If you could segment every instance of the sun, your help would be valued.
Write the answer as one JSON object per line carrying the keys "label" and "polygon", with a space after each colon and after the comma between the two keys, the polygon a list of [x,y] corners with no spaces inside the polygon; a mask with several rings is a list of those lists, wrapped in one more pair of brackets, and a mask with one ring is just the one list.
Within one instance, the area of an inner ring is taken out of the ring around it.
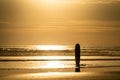
{"label": "sun", "polygon": [[36,45],[35,48],[39,50],[65,50],[66,48],[66,46],[56,45]]}

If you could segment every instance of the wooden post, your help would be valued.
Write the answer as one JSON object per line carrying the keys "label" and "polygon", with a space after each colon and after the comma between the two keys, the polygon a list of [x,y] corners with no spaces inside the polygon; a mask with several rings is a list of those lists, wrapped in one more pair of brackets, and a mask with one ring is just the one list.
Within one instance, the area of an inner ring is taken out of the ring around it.
{"label": "wooden post", "polygon": [[80,46],[81,45],[77,44],[75,46],[75,61],[76,65],[75,72],[80,72]]}

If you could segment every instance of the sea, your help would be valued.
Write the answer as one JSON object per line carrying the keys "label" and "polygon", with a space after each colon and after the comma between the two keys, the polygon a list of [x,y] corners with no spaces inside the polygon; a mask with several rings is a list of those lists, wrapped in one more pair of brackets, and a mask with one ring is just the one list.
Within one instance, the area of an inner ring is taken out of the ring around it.
{"label": "sea", "polygon": [[[42,72],[43,71],[50,71],[48,72],[57,71],[55,72],[64,71],[62,72],[67,71],[65,72],[69,71],[69,70],[74,72],[76,68],[75,63],[75,46],[73,45],[11,45],[13,46],[10,45],[6,46],[0,46],[0,70],[38,70]],[[85,47],[81,46],[80,48],[81,52],[80,61],[80,69],[100,69],[105,68],[108,72],[110,67],[113,71],[117,69],[117,71],[120,71],[120,48],[119,46],[105,47],[98,47],[94,46],[90,47],[90,46]]]}

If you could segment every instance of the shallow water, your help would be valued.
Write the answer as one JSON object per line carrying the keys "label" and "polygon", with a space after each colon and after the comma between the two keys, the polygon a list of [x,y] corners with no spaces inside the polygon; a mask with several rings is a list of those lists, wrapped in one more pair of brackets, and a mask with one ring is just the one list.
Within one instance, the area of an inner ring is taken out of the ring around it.
{"label": "shallow water", "polygon": [[[41,69],[64,69],[62,70],[69,69],[74,69],[76,68],[75,64],[74,51],[73,46],[58,46],[53,46],[52,45],[53,49],[49,46],[46,46],[49,48],[46,50],[42,50],[46,47],[44,46],[38,46],[37,44],[37,47],[33,46],[29,46],[27,47],[23,46],[19,47],[17,46],[11,47],[7,46],[3,47],[0,47],[0,70],[25,70],[36,69],[34,70]],[[85,69],[92,68],[96,69],[97,68],[105,68],[107,69],[112,67],[113,70],[117,68],[117,71],[120,71],[120,47],[87,47],[83,47],[85,48],[81,48],[81,58],[80,67]],[[56,49],[58,48],[61,48],[57,50]],[[48,50],[48,49],[52,49],[52,50]]]}
{"label": "shallow water", "polygon": [[[26,56],[19,56],[15,57],[5,56],[4,57],[0,57],[0,70],[18,70],[22,69],[20,70],[27,69],[43,69],[50,68],[54,69],[59,68],[63,69],[64,68],[68,68],[75,69],[75,63],[74,56],[28,56],[30,57]],[[110,68],[108,67],[118,68],[118,71],[120,71],[120,57],[102,56],[82,56],[81,59],[80,67],[83,68]]]}

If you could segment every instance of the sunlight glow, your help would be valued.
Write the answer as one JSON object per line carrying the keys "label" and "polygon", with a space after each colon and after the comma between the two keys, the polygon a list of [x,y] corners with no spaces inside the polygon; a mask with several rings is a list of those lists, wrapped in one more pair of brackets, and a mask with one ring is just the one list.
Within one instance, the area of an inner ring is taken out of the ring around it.
{"label": "sunlight glow", "polygon": [[39,50],[65,50],[66,48],[66,46],[54,45],[36,45],[35,47]]}
{"label": "sunlight glow", "polygon": [[57,61],[49,61],[47,64],[42,67],[43,68],[60,68],[64,67],[64,63],[63,65],[61,62]]}
{"label": "sunlight glow", "polygon": [[54,5],[64,3],[67,1],[65,0],[31,0],[31,2],[40,4],[44,4],[45,6],[45,4],[50,5]]}
{"label": "sunlight glow", "polygon": [[82,2],[78,0],[28,0],[32,3],[44,5],[54,6],[52,5],[57,6],[58,6],[58,4],[62,6],[64,6],[60,4],[68,4]]}
{"label": "sunlight glow", "polygon": [[43,3],[52,4],[56,4],[61,3],[62,0],[42,0]]}

